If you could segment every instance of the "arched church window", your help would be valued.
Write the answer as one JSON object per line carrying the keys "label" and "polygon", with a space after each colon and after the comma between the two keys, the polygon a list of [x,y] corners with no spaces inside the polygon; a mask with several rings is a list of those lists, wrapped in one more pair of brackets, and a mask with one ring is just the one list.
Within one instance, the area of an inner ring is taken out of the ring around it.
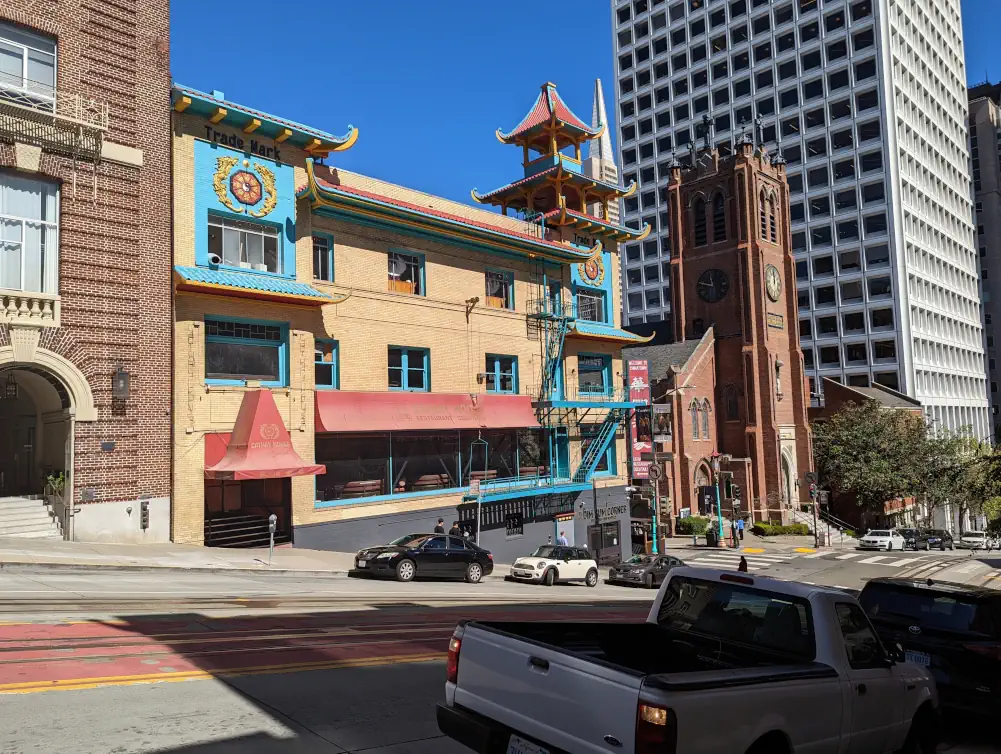
{"label": "arched church window", "polygon": [[726,240],[726,224],[725,201],[722,194],[717,194],[713,201],[713,242],[716,243]]}
{"label": "arched church window", "polygon": [[699,196],[693,204],[694,228],[694,242],[696,246],[701,246],[707,244],[708,240],[706,208],[704,200]]}
{"label": "arched church window", "polygon": [[774,193],[772,193],[769,198],[768,206],[769,224],[769,232],[771,243],[777,243],[777,229],[776,206],[776,197]]}
{"label": "arched church window", "polygon": [[767,200],[765,193],[762,191],[759,197],[759,205],[760,235],[761,239],[767,241],[768,239]]}
{"label": "arched church window", "polygon": [[704,400],[702,407],[701,415],[702,429],[702,434],[704,439],[708,439],[710,437],[709,430],[709,421],[710,405],[708,400]]}
{"label": "arched church window", "polygon": [[693,400],[690,406],[690,418],[692,430],[692,439],[697,440],[700,438],[699,431],[699,407],[697,401]]}
{"label": "arched church window", "polygon": [[739,407],[736,389],[731,383],[724,387],[722,395],[726,421],[735,421],[739,420]]}

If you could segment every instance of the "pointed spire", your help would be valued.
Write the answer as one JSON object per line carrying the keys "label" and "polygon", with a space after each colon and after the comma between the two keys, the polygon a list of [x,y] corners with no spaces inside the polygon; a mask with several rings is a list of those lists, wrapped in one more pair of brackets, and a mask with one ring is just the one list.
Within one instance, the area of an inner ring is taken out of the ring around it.
{"label": "pointed spire", "polygon": [[587,157],[594,157],[600,160],[606,160],[614,164],[615,158],[612,148],[607,115],[601,80],[596,78],[595,83],[591,125],[592,130],[597,130],[602,126],[606,127],[598,138],[590,140],[587,144]]}

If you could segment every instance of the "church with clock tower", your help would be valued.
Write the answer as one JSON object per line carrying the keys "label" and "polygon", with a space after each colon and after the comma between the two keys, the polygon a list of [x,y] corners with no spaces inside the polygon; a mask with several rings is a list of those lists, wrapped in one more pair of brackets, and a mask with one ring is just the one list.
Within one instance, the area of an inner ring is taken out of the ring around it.
{"label": "church with clock tower", "polygon": [[736,510],[757,520],[788,520],[791,509],[809,497],[803,474],[813,469],[808,417],[809,395],[797,330],[797,307],[785,162],[780,153],[772,155],[745,134],[725,156],[717,148],[691,149],[687,165],[673,160],[666,195],[672,238],[671,276],[673,344],[628,348],[626,359],[648,361],[653,413],[649,438],[643,436],[642,421],[635,441],[649,441],[665,460],[659,514],[661,521],[710,512],[717,497],[726,518]]}

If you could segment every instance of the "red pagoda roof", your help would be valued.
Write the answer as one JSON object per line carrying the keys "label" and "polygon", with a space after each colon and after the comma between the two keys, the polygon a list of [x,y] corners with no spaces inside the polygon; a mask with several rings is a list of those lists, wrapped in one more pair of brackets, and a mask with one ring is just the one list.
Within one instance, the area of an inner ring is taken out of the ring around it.
{"label": "red pagoda roof", "polygon": [[590,139],[600,135],[605,128],[604,124],[597,129],[592,129],[572,112],[559,95],[554,84],[550,82],[546,82],[532,107],[519,124],[510,132],[504,133],[498,129],[497,136],[503,142],[508,143],[554,121]]}
{"label": "red pagoda roof", "polygon": [[547,178],[560,173],[561,177],[569,182],[591,184],[596,187],[600,187],[610,192],[626,198],[636,192],[637,184],[631,183],[629,187],[617,185],[598,178],[567,170],[558,164],[524,178],[517,180],[496,189],[480,195],[474,188],[470,195],[478,203],[486,203],[518,187],[536,182],[542,182]]}

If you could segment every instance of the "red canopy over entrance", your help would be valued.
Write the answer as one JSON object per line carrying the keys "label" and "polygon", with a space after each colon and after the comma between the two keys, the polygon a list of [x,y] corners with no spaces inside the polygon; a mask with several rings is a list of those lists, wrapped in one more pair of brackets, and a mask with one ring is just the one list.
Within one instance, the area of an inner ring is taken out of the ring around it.
{"label": "red canopy over entrance", "polygon": [[316,390],[316,432],[357,432],[454,429],[498,429],[540,427],[528,396],[459,393],[455,394],[404,392],[357,392]]}
{"label": "red canopy over entrance", "polygon": [[[206,440],[206,460],[205,477],[209,479],[230,480],[263,479],[322,474],[326,472],[325,465],[307,464],[293,449],[289,435],[270,391],[263,389],[249,392],[245,394],[232,432],[222,458],[218,459],[221,434]],[[213,455],[218,461],[210,465],[209,461]]]}

